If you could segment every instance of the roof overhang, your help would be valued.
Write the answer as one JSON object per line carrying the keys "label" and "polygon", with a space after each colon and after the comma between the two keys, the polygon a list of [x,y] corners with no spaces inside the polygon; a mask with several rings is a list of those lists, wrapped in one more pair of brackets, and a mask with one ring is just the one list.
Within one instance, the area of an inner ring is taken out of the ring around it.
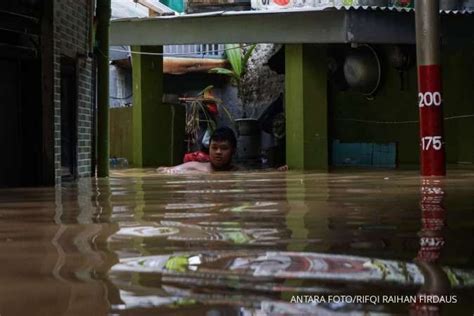
{"label": "roof overhang", "polygon": [[[301,10],[294,9],[282,11],[255,11],[217,12],[167,17],[160,17],[136,19],[123,19],[111,21],[110,45],[162,45],[208,43],[310,43],[329,44],[334,43],[415,44],[415,24],[413,12],[405,12],[374,10]],[[441,22],[441,31],[444,42],[474,45],[474,18],[472,14],[463,15],[443,14]]]}

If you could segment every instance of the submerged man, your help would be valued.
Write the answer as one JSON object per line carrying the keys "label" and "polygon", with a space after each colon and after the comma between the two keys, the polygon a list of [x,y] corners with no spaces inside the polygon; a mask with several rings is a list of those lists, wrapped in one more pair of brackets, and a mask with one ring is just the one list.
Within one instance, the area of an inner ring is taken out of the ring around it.
{"label": "submerged man", "polygon": [[209,162],[198,162],[194,161],[188,162],[172,167],[161,167],[157,169],[157,172],[174,174],[175,173],[206,173],[220,171],[235,171],[239,168],[232,164],[232,159],[236,149],[236,138],[234,132],[229,127],[223,127],[215,130],[210,139],[209,152]]}

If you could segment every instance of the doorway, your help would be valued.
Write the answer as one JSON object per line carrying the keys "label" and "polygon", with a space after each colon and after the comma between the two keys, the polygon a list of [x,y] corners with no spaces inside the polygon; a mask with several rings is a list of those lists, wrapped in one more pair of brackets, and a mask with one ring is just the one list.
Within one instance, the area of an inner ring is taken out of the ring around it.
{"label": "doorway", "polygon": [[0,76],[0,147],[3,151],[0,155],[0,186],[15,187],[21,185],[21,179],[20,175],[21,148],[20,99],[20,87],[19,68],[17,60],[0,59],[0,68],[5,75]]}
{"label": "doorway", "polygon": [[76,67],[74,60],[67,58],[62,58],[61,61],[61,176],[63,180],[73,180],[76,178],[77,162],[76,152],[77,140],[77,91],[76,86],[77,82]]}

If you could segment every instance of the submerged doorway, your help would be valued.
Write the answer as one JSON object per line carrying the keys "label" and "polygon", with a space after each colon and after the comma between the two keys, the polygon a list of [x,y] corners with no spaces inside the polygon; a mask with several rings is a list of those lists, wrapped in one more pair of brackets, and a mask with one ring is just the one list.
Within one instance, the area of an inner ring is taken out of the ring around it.
{"label": "submerged doorway", "polygon": [[0,76],[0,147],[2,150],[0,157],[0,186],[6,186],[13,187],[21,185],[21,145],[20,96],[20,79],[19,62],[16,60],[0,59],[0,67],[4,75]]}
{"label": "submerged doorway", "polygon": [[21,187],[41,185],[41,175],[43,138],[42,137],[42,119],[41,94],[41,69],[39,60],[28,56],[16,56],[17,58],[0,58],[0,68],[4,75],[0,77],[0,146],[1,150],[0,159],[0,187]]}
{"label": "submerged doorway", "polygon": [[76,85],[77,79],[76,72],[76,68],[74,60],[66,58],[62,58],[61,61],[61,176],[63,180],[73,180],[76,178],[77,162],[76,152],[77,136],[77,96]]}

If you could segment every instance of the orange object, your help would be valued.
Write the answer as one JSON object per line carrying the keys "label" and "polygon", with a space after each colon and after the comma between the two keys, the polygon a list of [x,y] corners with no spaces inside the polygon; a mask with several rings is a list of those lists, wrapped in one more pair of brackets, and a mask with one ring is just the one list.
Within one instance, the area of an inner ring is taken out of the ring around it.
{"label": "orange object", "polygon": [[206,153],[202,151],[198,151],[194,152],[186,153],[184,156],[183,162],[197,161],[200,162],[209,162],[209,155]]}
{"label": "orange object", "polygon": [[207,111],[212,115],[217,115],[218,113],[218,108],[216,104],[214,103],[210,103],[208,104],[207,105]]}

